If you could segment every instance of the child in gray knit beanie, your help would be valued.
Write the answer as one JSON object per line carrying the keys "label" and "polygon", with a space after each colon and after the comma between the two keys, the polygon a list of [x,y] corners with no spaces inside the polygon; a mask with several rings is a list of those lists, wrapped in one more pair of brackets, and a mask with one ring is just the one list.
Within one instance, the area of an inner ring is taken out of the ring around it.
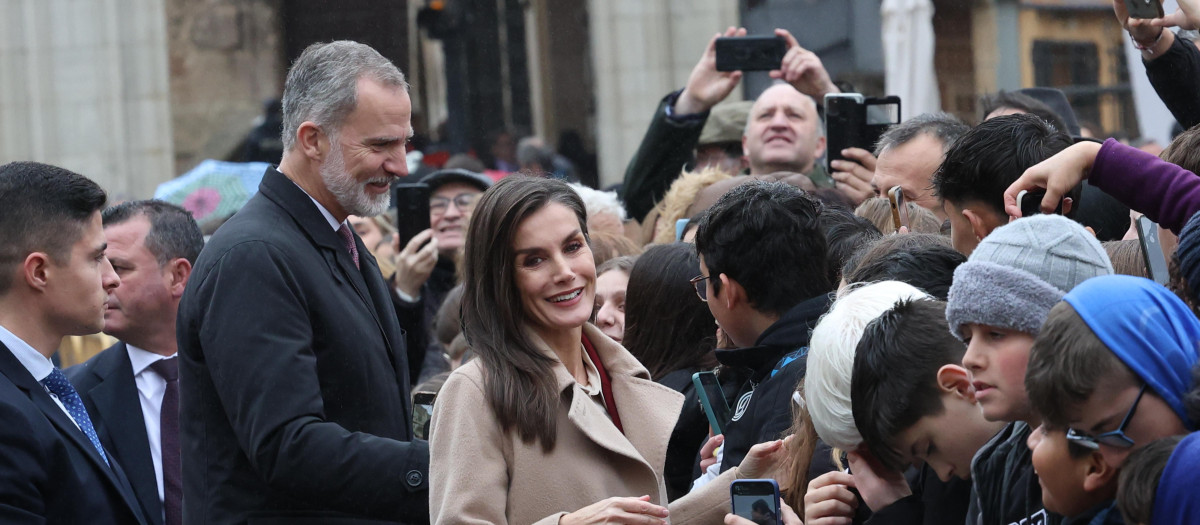
{"label": "child in gray knit beanie", "polygon": [[1011,422],[976,454],[971,468],[982,515],[990,520],[1003,516],[1003,523],[1037,521],[1047,513],[1038,494],[1038,483],[1026,442],[1032,429],[1040,425],[1040,419],[1033,413],[1023,384],[1031,346],[1051,308],[1070,290],[1090,277],[1113,274],[1112,264],[1095,236],[1073,221],[1057,215],[1038,215],[1017,220],[994,230],[956,270],[948,298],[946,314],[951,333],[969,345],[962,364],[970,372],[975,395],[986,420]]}

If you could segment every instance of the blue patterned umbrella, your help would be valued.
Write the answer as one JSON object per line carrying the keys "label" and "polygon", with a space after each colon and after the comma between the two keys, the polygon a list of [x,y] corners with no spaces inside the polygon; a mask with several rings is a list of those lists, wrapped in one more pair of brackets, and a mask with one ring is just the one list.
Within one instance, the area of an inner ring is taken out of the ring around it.
{"label": "blue patterned umbrella", "polygon": [[190,211],[198,222],[202,224],[212,221],[224,219],[239,210],[257,190],[259,184],[269,164],[265,163],[237,163],[212,160],[205,160],[188,172],[157,187],[154,198],[177,204]]}

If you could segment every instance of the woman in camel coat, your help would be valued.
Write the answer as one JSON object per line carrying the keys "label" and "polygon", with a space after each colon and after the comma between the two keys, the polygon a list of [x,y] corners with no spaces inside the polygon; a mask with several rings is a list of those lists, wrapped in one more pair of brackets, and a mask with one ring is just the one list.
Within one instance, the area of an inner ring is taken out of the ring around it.
{"label": "woman in camel coat", "polygon": [[464,332],[478,358],[452,373],[435,403],[430,440],[430,510],[433,523],[557,524],[596,523],[720,523],[729,506],[728,484],[735,478],[763,475],[783,450],[777,442],[757,446],[740,468],[732,469],[700,490],[671,504],[668,512],[663,470],[668,440],[682,406],[683,396],[650,380],[648,372],[623,348],[587,322],[594,302],[595,268],[588,245],[583,204],[569,186],[550,179],[511,177],[502,180],[479,200],[468,232],[463,303]]}

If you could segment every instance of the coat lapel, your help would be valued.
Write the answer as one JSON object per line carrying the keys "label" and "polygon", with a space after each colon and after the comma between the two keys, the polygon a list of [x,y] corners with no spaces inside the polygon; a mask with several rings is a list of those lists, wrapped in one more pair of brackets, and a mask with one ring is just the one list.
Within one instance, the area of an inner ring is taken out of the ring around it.
{"label": "coat lapel", "polygon": [[124,477],[116,472],[117,465],[109,466],[104,460],[91,442],[60,407],[56,404],[41,384],[37,382],[4,344],[0,342],[0,373],[4,374],[16,387],[22,390],[30,397],[31,401],[69,442],[80,449],[101,475],[117,488],[134,516],[141,516],[140,507],[132,497],[132,491]]}
{"label": "coat lapel", "polygon": [[[338,234],[330,226],[311,199],[302,189],[274,167],[269,167],[266,172],[259,190],[264,196],[277,204],[285,213],[289,214],[304,233],[322,253],[336,281],[349,283],[378,327],[385,340],[393,366],[398,366],[394,354],[394,339],[384,327],[378,306],[368,291],[367,282],[364,278],[363,270],[373,269],[378,272],[377,266],[357,235],[352,232],[359,254],[361,270],[354,265],[352,257]],[[390,298],[386,304],[390,305]]]}
{"label": "coat lapel", "polygon": [[560,390],[572,389],[571,405],[568,414],[570,421],[598,445],[646,465],[661,476],[661,469],[652,466],[665,464],[667,441],[662,438],[670,435],[679,416],[683,403],[682,396],[673,390],[650,380],[648,372],[625,350],[590,324],[584,324],[584,333],[592,343],[610,378],[614,400],[624,428],[624,434],[613,425],[604,408],[587,396],[562,365],[554,367]]}
{"label": "coat lapel", "polygon": [[89,412],[105,445],[120,458],[135,494],[145,507],[152,523],[161,523],[162,505],[158,495],[157,478],[150,451],[145,422],[129,356],[125,343],[121,342],[105,352],[103,361],[89,371],[99,379],[98,383],[84,394],[91,402]]}

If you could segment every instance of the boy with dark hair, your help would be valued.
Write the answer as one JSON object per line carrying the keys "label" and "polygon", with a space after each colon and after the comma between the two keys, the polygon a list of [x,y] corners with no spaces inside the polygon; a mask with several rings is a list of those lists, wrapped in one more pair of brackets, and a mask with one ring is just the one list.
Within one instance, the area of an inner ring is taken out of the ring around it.
{"label": "boy with dark hair", "polygon": [[841,272],[843,266],[850,257],[861,249],[879,240],[882,236],[878,229],[869,221],[848,211],[830,206],[824,206],[819,215],[818,221],[828,243],[828,268],[830,283],[836,286],[842,277]]}
{"label": "boy with dark hair", "polygon": [[966,257],[951,247],[947,239],[940,235],[911,233],[904,235],[895,235],[867,247],[854,256],[860,260],[846,263],[850,270],[844,270],[843,281],[846,285],[863,282],[874,282],[890,280],[897,280],[913,285],[940,300],[946,300],[955,269],[966,261]]}
{"label": "boy with dark hair", "polygon": [[1192,368],[1197,364],[1200,339],[1200,323],[1184,303],[1165,288],[1147,279],[1128,276],[1108,276],[1088,281],[1066,295],[1061,303],[1053,308],[1031,350],[1026,385],[1030,396],[1038,400],[1037,408],[1045,424],[1053,428],[1065,428],[1065,439],[1098,452],[1107,470],[1091,482],[1111,491],[1114,477],[1132,451],[1156,439],[1185,433],[1195,428],[1184,401],[1192,386]]}
{"label": "boy with dark hair", "polygon": [[950,332],[968,345],[961,364],[968,370],[984,418],[1009,424],[977,453],[971,467],[982,523],[1004,525],[1029,519],[1057,523],[1060,518],[1044,510],[1041,493],[1026,441],[1032,429],[1041,423],[1031,408],[1024,383],[1030,348],[1051,308],[1069,291],[1091,277],[1112,274],[1112,266],[1098,240],[1077,223],[1056,215],[1040,215],[1019,220],[996,229],[978,245],[967,261],[956,270],[946,311]]}
{"label": "boy with dark hair", "polygon": [[[947,152],[944,160],[933,177],[933,186],[942,203],[951,223],[951,234],[954,247],[968,256],[977,244],[993,230],[1009,221],[1004,208],[1003,195],[1008,186],[1022,175],[1026,169],[1048,158],[1071,145],[1073,140],[1064,132],[1055,128],[1040,117],[1030,114],[1015,114],[990,119],[972,129],[956,141]],[[1076,187],[1069,195],[1077,203],[1080,189]],[[1064,206],[1064,211],[1071,217],[1072,210]]]}
{"label": "boy with dark hair", "polygon": [[791,425],[792,393],[805,372],[805,359],[811,330],[829,306],[832,288],[827,267],[827,243],[819,222],[820,204],[807,194],[788,184],[753,181],[739,185],[722,196],[699,220],[695,243],[702,273],[692,280],[717,322],[738,348],[716,351],[717,360],[746,380],[737,394],[734,415],[725,427],[721,472],[739,464],[752,445],[779,438]]}
{"label": "boy with dark hair", "polygon": [[[1066,428],[1044,423],[1033,430],[1026,441],[1031,453],[1031,462],[1038,476],[1043,504],[1047,511],[1066,517],[1065,523],[1078,524],[1115,525],[1123,523],[1120,514],[1113,509],[1113,498],[1116,485],[1115,469],[1108,466],[1099,452],[1066,439]],[[1035,411],[1038,403],[1034,401]]]}
{"label": "boy with dark hair", "polygon": [[945,303],[931,300],[901,301],[867,326],[856,349],[851,387],[852,412],[866,449],[886,468],[897,472],[916,462],[927,463],[944,482],[954,476],[969,480],[973,455],[1000,429],[1002,424],[985,420],[978,409],[968,371],[958,364],[965,350],[963,344],[949,333],[945,318]]}

